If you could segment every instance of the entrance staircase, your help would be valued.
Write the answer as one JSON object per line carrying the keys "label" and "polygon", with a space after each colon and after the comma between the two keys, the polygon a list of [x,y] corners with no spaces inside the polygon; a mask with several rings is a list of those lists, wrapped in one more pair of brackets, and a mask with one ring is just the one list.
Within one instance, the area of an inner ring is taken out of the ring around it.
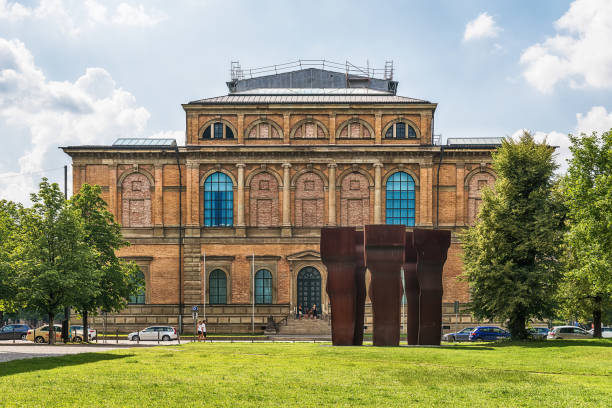
{"label": "entrance staircase", "polygon": [[307,319],[309,318],[296,319],[289,317],[286,325],[282,324],[279,327],[279,333],[272,337],[280,338],[303,339],[331,339],[331,326],[329,320],[317,319]]}

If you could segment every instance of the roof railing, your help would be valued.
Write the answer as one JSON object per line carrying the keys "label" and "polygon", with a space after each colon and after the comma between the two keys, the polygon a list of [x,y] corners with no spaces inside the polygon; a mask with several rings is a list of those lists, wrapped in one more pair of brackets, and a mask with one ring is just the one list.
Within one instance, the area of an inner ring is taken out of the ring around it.
{"label": "roof railing", "polygon": [[344,72],[348,76],[353,76],[389,80],[393,80],[393,61],[389,60],[385,62],[385,68],[371,68],[368,62],[366,67],[358,66],[346,61],[344,64],[323,59],[317,60],[300,59],[285,63],[266,66],[256,68],[242,69],[239,61],[231,61],[231,66],[230,73],[232,81],[255,78],[262,76],[271,75],[310,68],[317,68]]}

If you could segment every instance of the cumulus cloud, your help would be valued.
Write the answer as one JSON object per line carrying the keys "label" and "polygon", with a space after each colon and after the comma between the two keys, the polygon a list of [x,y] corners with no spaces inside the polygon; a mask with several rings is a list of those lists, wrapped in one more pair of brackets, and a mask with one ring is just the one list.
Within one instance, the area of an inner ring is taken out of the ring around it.
{"label": "cumulus cloud", "polygon": [[523,75],[528,82],[541,92],[551,92],[559,82],[567,81],[571,87],[612,88],[612,49],[609,45],[612,41],[612,2],[608,0],[575,0],[570,6],[569,10],[554,24],[557,34],[531,46],[522,53],[520,61],[524,68]]}
{"label": "cumulus cloud", "polygon": [[589,134],[596,132],[600,133],[610,131],[612,128],[612,112],[607,112],[606,108],[602,106],[593,106],[590,111],[585,114],[578,113],[576,116],[577,119],[576,134],[584,133]]}
{"label": "cumulus cloud", "polygon": [[463,39],[465,42],[475,40],[486,38],[496,38],[501,29],[496,23],[493,17],[486,12],[483,12],[476,18],[466,24]]}
{"label": "cumulus cloud", "polygon": [[15,1],[0,0],[0,20],[6,20],[10,22],[17,22],[28,18],[41,21],[51,21],[57,27],[65,32],[75,35],[85,30],[105,25],[110,25],[130,27],[153,27],[168,17],[162,12],[154,9],[147,10],[143,4],[134,5],[126,2],[120,3],[111,11],[103,4],[94,0],[87,0],[83,2],[66,0],[40,0],[36,6],[29,7]]}
{"label": "cumulus cloud", "polygon": [[134,6],[127,3],[122,3],[117,6],[116,12],[112,19],[115,24],[144,27],[153,26],[166,19],[166,16],[160,12],[154,12],[150,13],[146,11],[143,5]]}
{"label": "cumulus cloud", "polygon": [[[575,135],[586,134],[590,134],[594,132],[600,133],[608,131],[612,128],[612,112],[608,112],[606,108],[602,106],[594,106],[586,114],[576,113],[576,125],[572,132]],[[571,157],[571,153],[569,149],[571,143],[567,134],[555,131],[548,132],[538,131],[532,132],[535,139],[540,142],[545,141],[550,145],[557,147],[556,152],[556,161],[559,166],[559,172],[564,173],[567,169],[568,165],[568,161]],[[510,137],[517,141],[526,129],[518,129]]]}
{"label": "cumulus cloud", "polygon": [[42,70],[37,66],[31,53],[21,41],[0,39],[0,128],[4,134],[22,132],[28,136],[18,162],[19,171],[0,171],[0,197],[27,203],[28,193],[36,190],[41,171],[57,167],[59,160],[67,161],[57,147],[67,145],[110,144],[118,137],[141,136],[151,114],[143,107],[138,105],[134,96],[117,85],[108,72],[101,68],[88,68],[85,73],[74,81],[53,81],[46,78]]}

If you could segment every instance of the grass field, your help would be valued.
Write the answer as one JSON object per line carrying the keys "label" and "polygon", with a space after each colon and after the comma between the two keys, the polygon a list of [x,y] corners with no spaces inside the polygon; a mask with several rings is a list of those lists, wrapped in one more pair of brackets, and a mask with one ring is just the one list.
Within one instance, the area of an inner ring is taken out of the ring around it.
{"label": "grass field", "polygon": [[575,407],[580,406],[612,407],[612,341],[606,340],[486,344],[455,344],[438,348],[415,348],[333,347],[323,344],[206,343],[119,350],[111,352],[14,361],[0,364],[0,406],[54,407],[77,406],[181,407],[186,406],[239,407],[339,407],[447,406],[452,407],[513,406]]}

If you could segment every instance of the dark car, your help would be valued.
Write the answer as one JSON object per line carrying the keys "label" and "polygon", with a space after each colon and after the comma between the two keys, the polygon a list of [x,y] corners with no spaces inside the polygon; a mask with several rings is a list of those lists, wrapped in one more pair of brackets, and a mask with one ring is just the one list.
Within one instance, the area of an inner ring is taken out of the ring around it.
{"label": "dark car", "polygon": [[18,339],[25,340],[27,333],[30,328],[30,326],[23,324],[10,324],[0,328],[0,340],[7,340]]}
{"label": "dark car", "polygon": [[449,342],[458,341],[468,341],[469,336],[471,332],[472,332],[474,328],[472,327],[468,327],[458,331],[458,332],[445,334],[442,338],[443,341],[451,341]]}
{"label": "dark car", "polygon": [[472,331],[469,336],[469,341],[493,341],[503,339],[508,339],[511,337],[510,333],[498,327],[494,326],[479,326]]}

